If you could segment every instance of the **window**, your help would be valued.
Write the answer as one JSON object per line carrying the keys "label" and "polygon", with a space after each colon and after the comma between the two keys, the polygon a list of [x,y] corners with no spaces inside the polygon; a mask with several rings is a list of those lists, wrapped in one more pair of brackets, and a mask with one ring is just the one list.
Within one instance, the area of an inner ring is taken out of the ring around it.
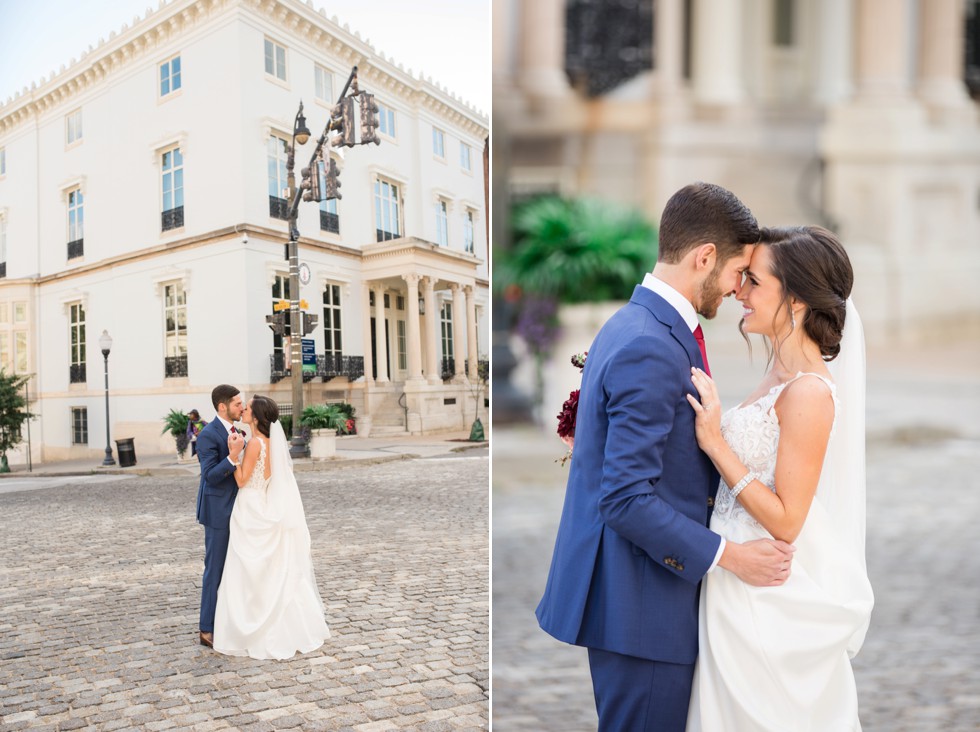
{"label": "window", "polygon": [[14,360],[15,372],[19,374],[24,374],[28,372],[27,331],[18,331],[14,333]]}
{"label": "window", "polygon": [[164,291],[165,342],[165,378],[187,377],[187,321],[186,292],[181,283],[165,284]]}
{"label": "window", "polygon": [[472,172],[472,163],[471,154],[472,150],[470,146],[461,142],[460,145],[460,165],[465,171]]}
{"label": "window", "polygon": [[66,115],[66,144],[71,144],[82,138],[82,111],[79,109]]}
{"label": "window", "polygon": [[315,95],[317,99],[326,103],[331,104],[333,99],[332,82],[332,75],[329,70],[319,65],[315,65]]}
{"label": "window", "polygon": [[71,441],[73,445],[88,445],[88,439],[87,408],[83,407],[71,407],[72,435]]}
{"label": "window", "polygon": [[375,182],[375,205],[377,242],[386,241],[400,237],[399,191],[398,186],[378,177]]}
{"label": "window", "polygon": [[324,353],[328,356],[335,356],[339,358],[342,354],[341,313],[341,289],[339,285],[327,284],[323,294],[323,319],[324,341]]}
{"label": "window", "polygon": [[85,315],[83,303],[72,303],[69,308],[70,342],[70,383],[86,383],[86,334]]}
{"label": "window", "polygon": [[6,169],[6,160],[5,155],[6,155],[4,147],[0,147],[0,176],[5,175]]}
{"label": "window", "polygon": [[442,354],[444,359],[449,359],[453,358],[453,309],[451,301],[445,301],[441,308],[441,312]]}
{"label": "window", "polygon": [[396,320],[397,349],[398,368],[403,371],[407,370],[407,345],[406,324],[406,320]]}
{"label": "window", "polygon": [[0,331],[0,369],[8,370],[11,366],[10,357],[8,332],[4,331]]}
{"label": "window", "polygon": [[446,200],[440,200],[435,203],[437,242],[440,246],[448,246],[448,209]]}
{"label": "window", "polygon": [[161,166],[162,174],[162,232],[184,226],[183,166],[182,154],[179,147],[163,153]]}
{"label": "window", "polygon": [[381,133],[395,139],[395,119],[393,110],[378,102],[378,113],[379,125],[378,129]]}
{"label": "window", "polygon": [[270,217],[287,220],[288,203],[286,199],[287,179],[286,167],[288,142],[274,135],[269,137],[267,161],[269,181],[268,186],[270,209],[269,213]]}
{"label": "window", "polygon": [[7,247],[7,224],[5,215],[0,215],[0,278],[6,277]]}
{"label": "window", "polygon": [[465,252],[473,254],[474,252],[474,215],[472,210],[466,210],[463,221],[464,227],[464,242]]}
{"label": "window", "polygon": [[[289,356],[288,349],[288,338],[291,333],[291,325],[287,309],[284,316],[284,327],[282,336],[273,332],[273,370],[284,374]],[[289,278],[288,274],[276,274],[272,287],[272,312],[276,313],[275,306],[280,300],[290,300]]]}
{"label": "window", "polygon": [[445,135],[443,131],[433,127],[433,152],[436,157],[445,158]]}
{"label": "window", "polygon": [[160,64],[160,96],[162,97],[181,89],[181,59],[179,55]]}
{"label": "window", "polygon": [[286,81],[286,52],[284,47],[267,38],[264,42],[265,46],[265,72],[283,81]]}
{"label": "window", "polygon": [[84,197],[79,187],[68,192],[68,259],[79,257],[83,255],[84,223]]}
{"label": "window", "polygon": [[27,323],[27,306],[25,302],[16,302],[14,305],[14,323]]}
{"label": "window", "polygon": [[[337,210],[337,199],[322,200],[320,206],[320,226],[321,230],[339,234],[339,218]],[[321,195],[325,195],[326,187],[326,175],[324,166],[318,166],[320,178],[320,185]]]}

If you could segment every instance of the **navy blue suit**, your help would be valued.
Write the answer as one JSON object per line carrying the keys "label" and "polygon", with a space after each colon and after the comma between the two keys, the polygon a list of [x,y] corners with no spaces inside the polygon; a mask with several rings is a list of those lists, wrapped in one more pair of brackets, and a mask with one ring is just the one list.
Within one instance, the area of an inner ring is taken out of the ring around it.
{"label": "navy blue suit", "polygon": [[228,544],[230,519],[238,489],[234,476],[235,466],[229,461],[228,432],[220,420],[215,418],[198,434],[197,449],[201,470],[201,476],[197,502],[197,521],[205,526],[205,556],[199,629],[205,632],[213,632],[218,587],[222,576]]}
{"label": "navy blue suit", "polygon": [[603,326],[589,350],[579,399],[574,450],[561,520],[546,588],[536,612],[541,628],[563,642],[588,647],[601,730],[684,730],[694,664],[697,656],[699,584],[717,553],[721,538],[706,528],[719,475],[697,444],[694,430],[694,412],[685,395],[698,395],[691,381],[691,366],[704,367],[693,333],[673,306],[647,288],[637,286],[630,301]]}

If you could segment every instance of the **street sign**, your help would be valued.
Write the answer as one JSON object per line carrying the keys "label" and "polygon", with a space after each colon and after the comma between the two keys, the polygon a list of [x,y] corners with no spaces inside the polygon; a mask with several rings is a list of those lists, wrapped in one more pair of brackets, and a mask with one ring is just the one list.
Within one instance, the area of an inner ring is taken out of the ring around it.
{"label": "street sign", "polygon": [[302,368],[303,372],[307,372],[316,373],[316,362],[315,341],[312,339],[302,339]]}

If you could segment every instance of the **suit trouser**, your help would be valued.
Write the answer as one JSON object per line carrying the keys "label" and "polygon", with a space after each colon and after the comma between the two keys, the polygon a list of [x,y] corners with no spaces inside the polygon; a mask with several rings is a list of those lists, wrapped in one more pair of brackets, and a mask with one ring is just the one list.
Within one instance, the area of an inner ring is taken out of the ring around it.
{"label": "suit trouser", "polygon": [[221,529],[205,526],[205,553],[199,629],[204,632],[213,632],[218,589],[222,577],[229,540],[229,529]]}
{"label": "suit trouser", "polygon": [[599,718],[598,732],[684,732],[686,724],[695,665],[675,664],[655,661],[589,648],[589,659],[596,705]]}

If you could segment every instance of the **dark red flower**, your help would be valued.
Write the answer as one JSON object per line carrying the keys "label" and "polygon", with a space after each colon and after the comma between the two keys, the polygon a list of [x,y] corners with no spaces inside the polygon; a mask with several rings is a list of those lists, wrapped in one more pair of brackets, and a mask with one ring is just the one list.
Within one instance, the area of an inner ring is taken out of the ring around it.
{"label": "dark red flower", "polygon": [[557,417],[558,423],[557,433],[559,437],[574,437],[576,424],[576,419],[580,390],[573,390],[570,394],[568,399],[564,402],[561,413]]}

